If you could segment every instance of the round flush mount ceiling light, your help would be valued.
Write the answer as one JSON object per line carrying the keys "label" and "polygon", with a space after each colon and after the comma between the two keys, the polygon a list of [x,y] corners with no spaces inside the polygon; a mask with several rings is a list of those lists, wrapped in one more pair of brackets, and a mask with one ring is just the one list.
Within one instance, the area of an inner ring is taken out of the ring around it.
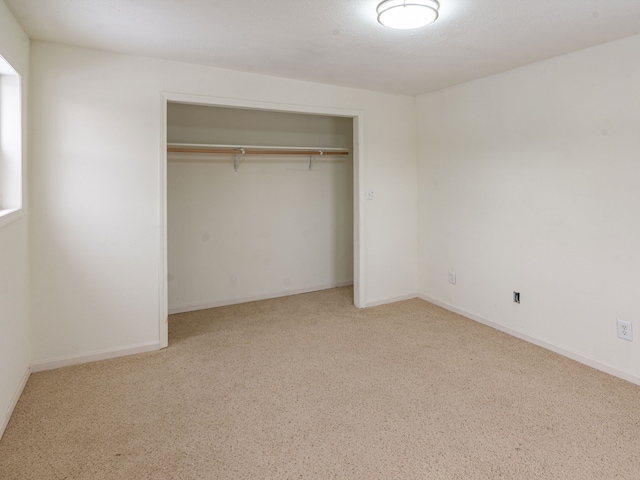
{"label": "round flush mount ceiling light", "polygon": [[377,9],[378,17],[378,22],[384,26],[396,29],[412,29],[424,26],[434,22],[438,17],[439,3],[435,0],[386,0],[378,5]]}

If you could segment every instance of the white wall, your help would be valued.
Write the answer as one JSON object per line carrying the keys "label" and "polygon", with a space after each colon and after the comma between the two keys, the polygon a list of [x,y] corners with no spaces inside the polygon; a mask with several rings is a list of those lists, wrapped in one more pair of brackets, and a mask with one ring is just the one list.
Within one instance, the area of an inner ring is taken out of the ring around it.
{"label": "white wall", "polygon": [[[28,374],[30,359],[30,347],[28,309],[29,289],[28,237],[27,218],[23,217],[0,227],[0,436],[2,435],[10,414]],[[22,78],[23,102],[23,130],[26,137],[26,114],[29,62],[29,40],[3,2],[0,0],[0,53],[18,72]]]}
{"label": "white wall", "polygon": [[375,200],[366,203],[365,215],[366,302],[413,294],[417,289],[417,205],[415,121],[415,98],[310,83],[39,42],[32,43],[31,123],[32,175],[33,350],[35,364],[121,348],[150,345],[158,341],[160,228],[161,91],[211,96],[294,105],[307,105],[364,111],[364,164],[366,184],[375,189]]}
{"label": "white wall", "polygon": [[324,115],[306,114],[238,108],[198,105],[169,102],[167,116],[168,142],[225,144],[266,146],[319,147],[352,148],[353,140],[352,118]]}
{"label": "white wall", "polygon": [[[636,382],[640,380],[640,133],[640,35],[419,97],[420,291],[423,295],[559,349],[602,368],[611,368]],[[637,340],[632,343],[616,338],[617,318],[635,322]],[[447,283],[448,268],[457,270],[457,285]],[[512,303],[512,291],[521,291],[521,305]]]}
{"label": "white wall", "polygon": [[[168,156],[168,291],[170,312],[187,311],[251,299],[277,296],[353,283],[353,166],[351,158],[322,156],[309,171],[309,156],[249,156],[242,161],[237,172],[233,171],[233,154],[216,155],[175,153]],[[261,146],[333,147],[352,149],[353,125],[352,118],[297,114],[169,103],[168,108],[168,142]]]}

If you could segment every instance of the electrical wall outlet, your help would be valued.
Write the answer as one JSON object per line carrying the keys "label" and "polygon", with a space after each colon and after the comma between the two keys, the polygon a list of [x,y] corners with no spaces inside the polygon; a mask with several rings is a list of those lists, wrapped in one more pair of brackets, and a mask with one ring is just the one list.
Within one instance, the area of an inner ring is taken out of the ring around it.
{"label": "electrical wall outlet", "polygon": [[629,341],[633,341],[632,322],[625,321],[618,319],[617,321],[617,325],[618,337]]}
{"label": "electrical wall outlet", "polygon": [[513,291],[513,302],[519,304],[520,302],[520,292]]}
{"label": "electrical wall outlet", "polygon": [[454,284],[456,284],[456,274],[455,270],[451,269],[450,269],[448,273],[448,279],[449,283]]}

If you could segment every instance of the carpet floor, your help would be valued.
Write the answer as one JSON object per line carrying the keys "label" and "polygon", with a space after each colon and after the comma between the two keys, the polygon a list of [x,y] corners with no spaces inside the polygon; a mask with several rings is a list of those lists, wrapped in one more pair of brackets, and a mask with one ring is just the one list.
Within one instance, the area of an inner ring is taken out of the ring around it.
{"label": "carpet floor", "polygon": [[170,345],[166,350],[32,374],[0,444],[0,479],[126,479],[631,479],[640,479],[640,387],[592,369],[417,299],[363,310],[353,307],[350,287],[170,316]]}

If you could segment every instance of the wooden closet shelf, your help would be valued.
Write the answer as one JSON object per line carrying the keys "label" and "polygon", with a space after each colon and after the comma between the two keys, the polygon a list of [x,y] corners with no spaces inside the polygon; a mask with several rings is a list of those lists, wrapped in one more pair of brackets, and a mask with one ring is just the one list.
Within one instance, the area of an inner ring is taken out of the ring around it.
{"label": "wooden closet shelf", "polygon": [[309,170],[311,171],[317,160],[322,157],[335,156],[346,156],[350,155],[349,149],[333,148],[309,147],[271,147],[254,146],[250,147],[234,145],[187,144],[171,143],[167,143],[167,152],[174,153],[213,154],[229,154],[233,155],[234,165],[234,170],[238,171],[240,159],[247,155],[288,155],[309,156]]}
{"label": "wooden closet shelf", "polygon": [[216,145],[167,144],[167,152],[172,153],[191,153],[214,154],[253,155],[302,155],[307,156],[311,155],[332,156],[345,156],[350,155],[350,151],[346,149],[330,148],[308,147],[250,147],[238,146]]}

